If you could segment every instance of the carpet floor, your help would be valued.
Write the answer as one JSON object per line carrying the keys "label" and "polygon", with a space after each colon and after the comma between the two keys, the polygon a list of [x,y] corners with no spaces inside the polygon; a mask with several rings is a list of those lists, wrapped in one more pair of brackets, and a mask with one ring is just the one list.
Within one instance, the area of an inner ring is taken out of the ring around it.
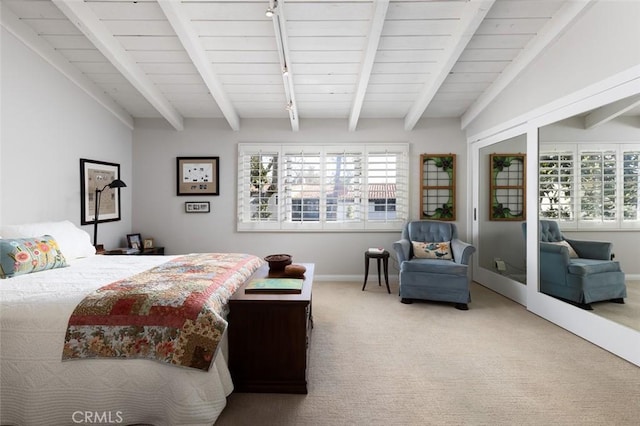
{"label": "carpet floor", "polygon": [[636,330],[640,331],[640,281],[635,280],[626,282],[627,290],[627,297],[624,304],[619,304],[607,302],[592,303],[593,313],[599,315],[617,323],[621,324]]}
{"label": "carpet floor", "polygon": [[371,282],[363,292],[360,284],[351,282],[315,282],[313,290],[313,310],[315,326],[311,338],[307,395],[232,393],[216,425],[584,425],[637,425],[640,418],[640,368],[604,350],[529,312],[522,306],[477,284],[472,285],[472,300],[469,311],[458,311],[448,304],[426,302],[402,305],[397,296],[397,285],[392,287],[392,295]]}

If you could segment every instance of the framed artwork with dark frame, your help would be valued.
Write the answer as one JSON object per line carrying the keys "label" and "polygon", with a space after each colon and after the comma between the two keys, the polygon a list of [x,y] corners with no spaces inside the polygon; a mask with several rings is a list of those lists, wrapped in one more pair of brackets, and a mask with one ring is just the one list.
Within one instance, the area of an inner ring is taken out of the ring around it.
{"label": "framed artwork with dark frame", "polygon": [[207,195],[214,196],[219,195],[219,157],[177,157],[177,196]]}
{"label": "framed artwork with dark frame", "polygon": [[456,218],[456,183],[455,179],[456,169],[456,154],[421,154],[421,203],[420,218],[425,219],[447,221],[454,221]]}
{"label": "framed artwork with dark frame", "polygon": [[141,234],[137,233],[135,234],[127,234],[127,239],[128,247],[130,248],[134,248],[139,250],[143,250],[143,245],[141,237]]}
{"label": "framed artwork with dark frame", "polygon": [[200,202],[185,202],[185,212],[188,213],[209,213],[210,211],[210,202],[206,201],[208,202],[198,201]]}
{"label": "framed artwork with dark frame", "polygon": [[526,154],[519,153],[495,154],[490,154],[490,207],[489,218],[493,221],[521,221],[526,220]]}
{"label": "framed artwork with dark frame", "polygon": [[95,224],[95,199],[96,189],[101,190],[105,189],[100,196],[98,223],[117,221],[121,220],[120,195],[120,188],[103,188],[116,179],[120,179],[120,164],[86,159],[80,159],[80,169],[81,221],[82,225]]}

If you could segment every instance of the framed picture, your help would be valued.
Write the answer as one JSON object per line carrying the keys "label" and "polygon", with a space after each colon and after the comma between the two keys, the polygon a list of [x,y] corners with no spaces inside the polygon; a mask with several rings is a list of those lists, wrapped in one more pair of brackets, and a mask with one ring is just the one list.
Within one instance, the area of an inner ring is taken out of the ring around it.
{"label": "framed picture", "polygon": [[219,195],[219,157],[177,157],[177,195]]}
{"label": "framed picture", "polygon": [[526,219],[526,155],[519,153],[515,154],[510,153],[506,154],[490,154],[490,208],[489,217],[491,221],[522,221]]}
{"label": "framed picture", "polygon": [[143,242],[143,248],[146,249],[154,248],[154,240],[151,238],[145,238]]}
{"label": "framed picture", "polygon": [[185,212],[188,213],[209,213],[210,211],[210,202],[185,202]]}
{"label": "framed picture", "polygon": [[456,218],[456,182],[455,178],[456,170],[456,154],[421,154],[421,202],[420,219],[426,219],[448,221],[454,221]]}
{"label": "framed picture", "polygon": [[140,250],[143,248],[141,236],[138,232],[138,234],[128,234],[127,237],[128,247]]}
{"label": "framed picture", "polygon": [[80,159],[81,213],[81,225],[94,224],[95,220],[95,205],[96,189],[101,190],[99,206],[99,218],[98,223],[121,220],[120,197],[120,188],[109,188],[108,185],[115,179],[120,179],[120,165],[118,164],[86,159]]}

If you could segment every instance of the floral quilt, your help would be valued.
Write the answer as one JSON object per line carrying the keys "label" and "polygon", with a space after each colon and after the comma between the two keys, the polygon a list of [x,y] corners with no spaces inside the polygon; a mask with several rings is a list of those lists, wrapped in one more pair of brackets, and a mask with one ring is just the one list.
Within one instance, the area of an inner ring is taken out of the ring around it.
{"label": "floral quilt", "polygon": [[144,272],[102,287],[85,297],[75,309],[69,320],[62,356],[62,360],[96,358],[139,358],[152,359],[170,364],[208,371],[216,354],[218,346],[227,327],[226,315],[228,299],[264,261],[253,255],[233,253],[206,253],[181,256]]}

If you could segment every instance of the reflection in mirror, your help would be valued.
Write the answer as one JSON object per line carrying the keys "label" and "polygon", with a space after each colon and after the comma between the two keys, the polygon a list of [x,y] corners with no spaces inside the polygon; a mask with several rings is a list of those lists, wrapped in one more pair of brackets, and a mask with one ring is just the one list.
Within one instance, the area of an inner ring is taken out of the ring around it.
{"label": "reflection in mirror", "polygon": [[[520,155],[526,152],[526,135],[523,134],[479,149],[479,187],[482,188],[478,206],[478,263],[480,267],[500,274],[524,284],[526,280],[526,264],[525,241],[521,225],[524,219],[520,217],[511,217],[506,220],[495,220],[495,192],[488,189],[496,186],[495,175],[491,162],[491,155],[496,154],[509,154]],[[498,190],[500,196],[505,196],[504,191],[514,191],[515,195],[524,193],[523,175],[521,173],[515,189],[507,188],[509,181],[502,185],[499,181]],[[508,200],[500,203],[504,207],[508,206],[512,216],[525,210],[520,196],[520,201]],[[523,163],[514,162],[513,172],[518,174],[517,165]]]}
{"label": "reflection in mirror", "polygon": [[[539,129],[539,215],[542,225],[546,219],[559,225],[559,232],[576,250],[579,257],[598,257],[596,253],[586,252],[581,243],[572,240],[605,242],[599,246],[606,254],[598,256],[607,258],[609,248],[621,272],[616,274],[615,265],[608,263],[608,259],[582,261],[588,265],[572,267],[588,274],[592,283],[602,283],[591,288],[588,296],[573,294],[567,290],[553,295],[576,304],[585,303],[582,307],[618,323],[640,331],[640,252],[638,241],[640,234],[640,110],[635,109],[616,116],[611,104]],[[550,293],[544,290],[543,277],[549,277],[550,260],[545,260],[544,249],[541,244],[540,262],[541,292]],[[626,295],[619,288],[626,289]]]}

